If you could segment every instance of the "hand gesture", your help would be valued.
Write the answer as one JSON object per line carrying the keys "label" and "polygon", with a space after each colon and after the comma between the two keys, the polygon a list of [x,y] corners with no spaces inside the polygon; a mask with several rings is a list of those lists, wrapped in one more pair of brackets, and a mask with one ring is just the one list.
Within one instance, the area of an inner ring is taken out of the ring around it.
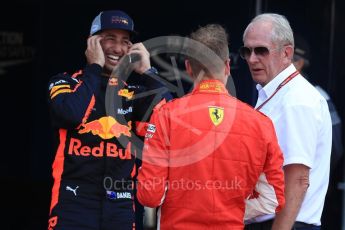
{"label": "hand gesture", "polygon": [[103,50],[101,45],[100,42],[103,38],[103,37],[99,35],[95,35],[90,37],[89,37],[87,41],[87,48],[85,52],[86,57],[88,65],[89,64],[94,64],[94,63],[98,64],[102,67],[103,67],[105,63],[105,59]]}
{"label": "hand gesture", "polygon": [[135,62],[134,63],[134,71],[135,71],[140,74],[142,74],[151,67],[150,62],[150,54],[142,43],[136,43],[131,46],[129,50],[128,55],[132,56],[136,56],[136,55],[140,56],[140,60]]}

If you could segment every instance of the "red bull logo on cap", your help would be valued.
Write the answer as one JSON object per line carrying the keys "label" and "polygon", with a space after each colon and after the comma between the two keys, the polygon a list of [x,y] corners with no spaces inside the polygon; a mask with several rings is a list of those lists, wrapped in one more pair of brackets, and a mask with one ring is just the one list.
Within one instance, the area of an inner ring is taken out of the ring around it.
{"label": "red bull logo on cap", "polygon": [[117,16],[113,16],[111,19],[111,22],[114,23],[124,24],[128,25],[128,22],[127,18]]}
{"label": "red bull logo on cap", "polygon": [[130,121],[125,125],[120,124],[116,119],[111,116],[106,116],[108,117],[103,117],[97,120],[92,121],[88,123],[86,123],[82,125],[82,129],[80,129],[78,133],[81,134],[87,133],[91,132],[93,135],[97,135],[101,137],[103,139],[110,139],[114,137],[118,138],[122,135],[126,136],[131,137],[131,130],[132,126],[131,125],[132,121]]}

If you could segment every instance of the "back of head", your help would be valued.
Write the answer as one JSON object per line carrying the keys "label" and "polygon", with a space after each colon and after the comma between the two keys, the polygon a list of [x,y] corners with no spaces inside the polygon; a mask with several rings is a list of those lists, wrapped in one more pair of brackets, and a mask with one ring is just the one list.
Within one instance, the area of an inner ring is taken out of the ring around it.
{"label": "back of head", "polygon": [[271,36],[272,42],[278,45],[290,45],[294,46],[294,41],[293,32],[289,23],[285,16],[277,14],[271,13],[265,13],[257,16],[253,19],[252,20],[244,32],[243,37],[243,41],[248,29],[248,28],[252,26],[257,23],[264,22],[266,22],[271,23],[272,27],[272,31]]}
{"label": "back of head", "polygon": [[[208,48],[202,49],[198,49],[199,54],[194,50],[190,47],[187,49],[187,53],[193,72],[197,75],[202,71],[204,71],[206,75],[212,77],[215,73],[220,72],[225,65],[224,62],[229,59],[228,39],[228,35],[225,29],[221,25],[215,24],[209,24],[203,27],[202,27],[191,33],[190,38],[195,41],[199,43],[203,46]],[[217,56],[219,60],[212,60],[214,65],[207,65],[210,63],[205,63],[200,57],[206,53],[210,54],[208,53],[213,52]],[[214,66],[216,67],[210,70],[209,66]]]}
{"label": "back of head", "polygon": [[109,29],[119,29],[128,31],[131,34],[135,33],[134,28],[134,23],[132,19],[129,15],[122,11],[118,10],[110,10],[106,11],[103,11],[98,14],[94,19],[91,26],[90,33],[91,36],[96,34],[104,30]]}

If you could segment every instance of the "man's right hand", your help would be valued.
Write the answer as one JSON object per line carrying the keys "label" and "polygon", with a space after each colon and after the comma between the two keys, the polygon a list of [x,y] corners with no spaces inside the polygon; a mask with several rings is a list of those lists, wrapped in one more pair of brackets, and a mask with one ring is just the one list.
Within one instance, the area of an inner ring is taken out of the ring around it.
{"label": "man's right hand", "polygon": [[103,67],[105,63],[105,59],[103,50],[101,46],[100,42],[103,38],[103,37],[99,35],[95,35],[90,37],[89,37],[87,41],[87,48],[85,52],[86,57],[88,65],[89,64],[98,64],[102,67]]}

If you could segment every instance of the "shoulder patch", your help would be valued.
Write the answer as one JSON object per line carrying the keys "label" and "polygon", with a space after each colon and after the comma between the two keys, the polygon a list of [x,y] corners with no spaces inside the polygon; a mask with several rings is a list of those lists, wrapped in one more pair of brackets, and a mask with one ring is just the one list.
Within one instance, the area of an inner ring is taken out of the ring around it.
{"label": "shoulder patch", "polygon": [[55,86],[60,85],[67,84],[69,83],[65,80],[62,79],[58,80],[54,82],[52,82],[49,86],[49,90],[50,90]]}

